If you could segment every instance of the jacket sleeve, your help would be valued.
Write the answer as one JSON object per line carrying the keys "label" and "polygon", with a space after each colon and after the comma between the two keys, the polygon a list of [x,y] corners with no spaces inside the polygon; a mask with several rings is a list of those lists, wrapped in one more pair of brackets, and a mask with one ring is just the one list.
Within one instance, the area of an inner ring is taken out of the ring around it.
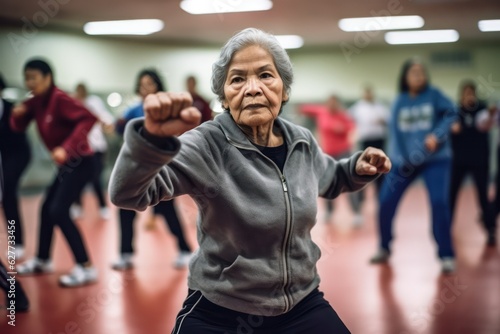
{"label": "jacket sleeve", "polygon": [[170,149],[162,149],[150,142],[139,133],[143,125],[143,118],[137,118],[128,122],[124,134],[124,142],[112,171],[109,186],[110,201],[118,207],[142,211],[149,206],[156,205],[159,201],[166,200],[185,194],[203,195],[203,191],[210,191],[217,183],[214,172],[219,169],[214,160],[212,152],[204,135],[198,130],[190,130],[180,137],[164,138]]}
{"label": "jacket sleeve", "polygon": [[380,173],[374,176],[361,176],[357,174],[355,170],[356,164],[362,152],[356,152],[349,158],[337,160],[322,152],[316,141],[311,134],[310,140],[314,163],[315,170],[319,184],[319,196],[325,198],[332,199],[344,192],[353,192],[361,189],[369,183],[379,177]]}
{"label": "jacket sleeve", "polygon": [[27,109],[26,113],[24,115],[20,116],[15,116],[11,111],[10,121],[9,119],[10,126],[13,132],[24,132],[34,117],[34,112],[30,102],[32,100],[28,100],[24,102],[23,103]]}
{"label": "jacket sleeve", "polygon": [[300,106],[299,107],[299,111],[303,114],[307,116],[311,116],[314,117],[318,115],[322,112],[322,106],[318,105],[310,104],[304,104]]}
{"label": "jacket sleeve", "polygon": [[85,107],[81,103],[67,95],[61,95],[57,102],[57,107],[60,111],[63,118],[74,125],[71,135],[60,145],[68,152],[78,152],[81,143],[87,141],[87,137],[97,118]]}
{"label": "jacket sleeve", "polygon": [[458,119],[458,115],[457,108],[450,99],[445,96],[438,90],[436,90],[436,112],[438,113],[436,125],[433,131],[437,138],[439,143],[442,143],[449,139],[451,125]]}

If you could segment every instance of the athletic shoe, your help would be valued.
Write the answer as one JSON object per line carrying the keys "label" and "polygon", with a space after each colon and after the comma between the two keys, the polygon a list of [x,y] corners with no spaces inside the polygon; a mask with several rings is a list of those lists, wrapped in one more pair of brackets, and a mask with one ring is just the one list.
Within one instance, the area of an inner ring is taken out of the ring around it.
{"label": "athletic shoe", "polygon": [[179,269],[181,269],[187,267],[192,256],[192,253],[190,252],[189,252],[184,251],[180,252],[174,263],[174,268]]}
{"label": "athletic shoe", "polygon": [[388,250],[381,248],[376,253],[370,260],[370,263],[374,264],[378,264],[387,263],[389,259],[390,255],[390,253]]}
{"label": "athletic shoe", "polygon": [[117,270],[127,270],[133,268],[132,255],[134,254],[129,253],[125,253],[120,255],[119,259],[112,263],[112,269]]}
{"label": "athletic shoe", "polygon": [[81,218],[83,213],[82,208],[80,205],[76,204],[72,204],[70,208],[70,216],[72,220],[78,219]]}
{"label": "athletic shoe", "polygon": [[97,280],[97,272],[96,268],[92,267],[84,267],[78,263],[72,270],[69,274],[60,276],[59,279],[59,285],[66,287],[76,287],[96,282]]}
{"label": "athletic shoe", "polygon": [[445,257],[440,260],[441,262],[442,273],[445,274],[450,274],[454,272],[455,270],[455,262],[454,258],[450,257]]}
{"label": "athletic shoe", "polygon": [[6,255],[8,259],[9,256],[14,256],[16,260],[16,261],[21,259],[23,258],[25,253],[24,246],[20,245],[16,245],[14,251],[7,251]]}
{"label": "athletic shoe", "polygon": [[101,219],[105,220],[109,220],[110,218],[110,212],[109,208],[105,207],[103,207],[99,209]]}
{"label": "athletic shoe", "polygon": [[18,275],[40,274],[47,273],[52,273],[53,269],[52,264],[50,260],[41,260],[36,257],[28,260],[16,267]]}

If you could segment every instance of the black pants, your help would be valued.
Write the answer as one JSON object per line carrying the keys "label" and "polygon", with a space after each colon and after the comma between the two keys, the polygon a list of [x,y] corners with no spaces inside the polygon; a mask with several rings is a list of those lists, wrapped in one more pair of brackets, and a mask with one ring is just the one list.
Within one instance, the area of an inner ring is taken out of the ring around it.
{"label": "black pants", "polygon": [[10,220],[14,221],[15,228],[14,233],[16,245],[19,246],[24,244],[23,235],[23,226],[19,210],[18,197],[18,189],[20,180],[22,175],[29,163],[31,156],[30,146],[26,145],[17,148],[16,152],[12,152],[3,150],[1,153],[2,154],[1,165],[3,172],[4,189],[3,194],[3,206],[6,224]]}
{"label": "black pants", "polygon": [[495,193],[494,206],[494,210],[495,218],[497,217],[500,212],[500,144],[497,149],[497,171],[495,181],[496,188]]}
{"label": "black pants", "polygon": [[83,188],[91,179],[93,172],[93,164],[92,157],[80,157],[77,161],[59,167],[57,174],[52,184],[48,189],[42,206],[39,242],[38,257],[45,260],[50,257],[50,253],[54,231],[54,226],[58,225],[67,241],[73,253],[74,257],[76,263],[82,264],[89,261],[85,246],[79,230],[70,217],[69,212],[71,204],[75,202],[79,196]]}
{"label": "black pants", "polygon": [[324,334],[345,334],[350,332],[330,305],[323,297],[323,293],[315,289],[286,314],[271,317],[252,315],[231,310],[217,305],[209,301],[198,291],[190,290],[181,310],[178,314],[172,334]]}
{"label": "black pants", "polygon": [[[100,208],[106,207],[106,203],[103,191],[101,178],[104,167],[104,152],[95,152],[92,158],[93,166],[93,174],[91,180],[91,184],[94,191],[97,197]],[[81,194],[75,203],[81,204]],[[83,188],[82,191],[83,193]]]}
{"label": "black pants", "polygon": [[487,231],[494,231],[496,225],[493,208],[488,198],[489,163],[486,161],[482,164],[475,165],[462,163],[454,161],[452,164],[452,168],[450,190],[450,205],[452,220],[453,221],[454,214],[459,191],[465,177],[470,174],[472,175],[476,189],[478,199],[482,213],[482,220],[484,227]]}
{"label": "black pants", "polygon": [[13,301],[16,311],[26,311],[29,307],[29,300],[20,282],[15,278],[14,284],[13,288],[12,285],[11,276],[7,274],[8,270],[6,268],[0,260],[0,288],[5,291],[6,296],[7,308],[11,307]]}
{"label": "black pants", "polygon": [[[154,213],[162,215],[164,218],[168,227],[177,240],[179,250],[182,251],[190,252],[191,250],[186,241],[184,235],[174,204],[174,199],[160,202],[154,207]],[[134,229],[133,223],[137,212],[130,210],[120,209],[119,212],[120,216],[121,238],[121,253],[134,253],[133,244],[133,239]]]}

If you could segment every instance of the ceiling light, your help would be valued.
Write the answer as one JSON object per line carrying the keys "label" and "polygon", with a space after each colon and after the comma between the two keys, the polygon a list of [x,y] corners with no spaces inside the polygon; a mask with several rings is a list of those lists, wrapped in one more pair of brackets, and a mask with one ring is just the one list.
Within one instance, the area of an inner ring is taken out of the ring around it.
{"label": "ceiling light", "polygon": [[479,30],[483,32],[500,31],[500,19],[495,19],[497,20],[482,20],[478,21],[478,26]]}
{"label": "ceiling light", "polygon": [[294,49],[302,47],[304,43],[303,38],[297,35],[275,35],[275,36],[282,47],[286,49]]}
{"label": "ceiling light", "polygon": [[353,18],[340,19],[338,24],[340,29],[347,32],[368,31],[387,30],[410,29],[424,27],[424,21],[422,17],[415,15],[409,16],[389,16],[375,17]]}
{"label": "ceiling light", "polygon": [[113,107],[117,107],[121,104],[123,100],[121,95],[119,93],[116,92],[110,93],[107,98],[107,102],[109,106]]}
{"label": "ceiling light", "polygon": [[163,21],[156,19],[139,19],[137,20],[127,20],[105,21],[88,22],[84,26],[85,33],[92,35],[150,35],[163,29],[164,25]]}
{"label": "ceiling light", "polygon": [[447,43],[454,42],[458,41],[459,37],[459,33],[455,30],[451,29],[446,29],[442,30],[430,30],[410,31],[388,32],[385,35],[385,41],[389,44],[415,44],[438,43]]}
{"label": "ceiling light", "polygon": [[240,12],[261,11],[270,10],[274,4],[269,0],[245,0],[247,1],[239,0],[182,0],[179,6],[185,11],[191,14],[214,14],[221,13]]}

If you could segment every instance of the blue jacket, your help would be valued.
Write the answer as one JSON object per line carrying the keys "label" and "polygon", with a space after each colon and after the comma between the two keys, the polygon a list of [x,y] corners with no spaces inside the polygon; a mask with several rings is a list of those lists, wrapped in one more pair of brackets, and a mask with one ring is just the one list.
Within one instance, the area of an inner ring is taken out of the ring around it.
{"label": "blue jacket", "polygon": [[[433,87],[428,87],[417,96],[413,97],[406,92],[399,95],[392,108],[389,130],[389,144],[388,153],[394,165],[408,164],[416,166],[432,161],[448,159],[452,158],[452,152],[449,138],[450,136],[450,126],[457,118],[458,114],[455,106],[450,99],[443,95],[441,91]],[[426,136],[432,133],[437,136],[439,143],[438,149],[433,154],[426,149],[424,144]]]}

